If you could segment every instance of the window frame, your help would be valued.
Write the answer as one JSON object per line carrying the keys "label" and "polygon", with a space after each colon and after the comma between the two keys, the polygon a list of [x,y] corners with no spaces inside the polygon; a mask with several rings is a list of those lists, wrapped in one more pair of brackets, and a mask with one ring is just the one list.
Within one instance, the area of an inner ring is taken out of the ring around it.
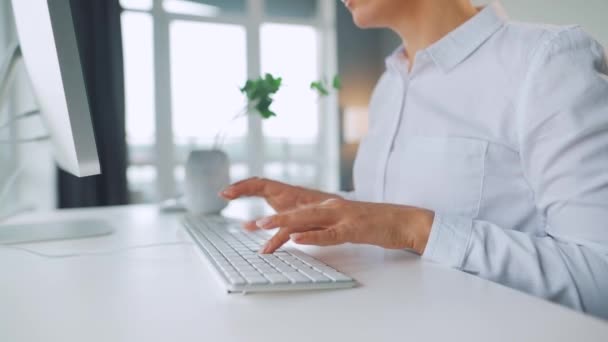
{"label": "window frame", "polygon": [[[246,8],[243,14],[225,14],[215,17],[208,17],[178,13],[166,12],[163,7],[163,0],[153,0],[151,10],[123,9],[123,12],[146,13],[151,15],[153,23],[153,45],[155,129],[156,178],[157,196],[160,200],[176,196],[177,186],[175,176],[176,161],[172,117],[172,87],[159,87],[171,83],[170,32],[170,23],[174,20],[181,20],[193,22],[239,25],[245,27],[247,50],[247,78],[257,78],[261,73],[261,49],[260,34],[261,26],[266,23],[281,24],[304,25],[312,27],[317,31],[319,39],[318,56],[319,74],[324,75],[337,75],[336,10],[335,1],[317,0],[316,16],[308,18],[268,16],[264,14],[265,0],[246,0]],[[321,157],[314,161],[318,170],[316,183],[325,191],[337,191],[339,187],[339,137],[338,100],[335,94],[319,102],[319,138],[316,155]],[[247,150],[249,175],[263,175],[266,161],[264,157],[264,138],[262,126],[262,120],[259,116],[251,115],[247,117]]]}

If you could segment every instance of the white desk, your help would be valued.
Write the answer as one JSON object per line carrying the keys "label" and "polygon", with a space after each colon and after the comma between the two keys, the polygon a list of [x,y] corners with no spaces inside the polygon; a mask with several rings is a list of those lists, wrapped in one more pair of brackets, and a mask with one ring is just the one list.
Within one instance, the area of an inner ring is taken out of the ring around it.
{"label": "white desk", "polygon": [[[420,261],[418,257],[401,251],[387,251],[373,247],[352,245],[332,248],[305,248],[307,252],[356,278],[362,285],[356,289],[316,292],[237,295],[224,295],[207,265],[203,264],[194,246],[176,246],[133,250],[113,255],[60,259],[46,259],[20,251],[0,248],[0,342],[38,341],[86,342],[101,341],[210,341],[217,342],[240,341],[384,341],[608,341],[608,323],[531,297],[463,273]],[[152,206],[132,206],[99,209],[65,211],[19,218],[19,221],[54,220],[73,218],[107,218],[118,231],[113,235],[95,239],[33,244],[27,246],[40,252],[61,254],[80,251],[101,251],[132,245],[191,240],[178,222],[179,214],[161,214]],[[228,211],[242,218],[248,212],[237,206]]]}

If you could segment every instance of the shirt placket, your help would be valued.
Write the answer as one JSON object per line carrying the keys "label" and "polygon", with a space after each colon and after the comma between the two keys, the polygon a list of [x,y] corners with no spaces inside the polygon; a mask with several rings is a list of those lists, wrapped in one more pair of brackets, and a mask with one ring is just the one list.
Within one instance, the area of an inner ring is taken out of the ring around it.
{"label": "shirt placket", "polygon": [[386,187],[387,171],[392,152],[393,152],[396,138],[399,131],[399,127],[402,119],[405,106],[410,79],[405,64],[397,64],[394,60],[392,67],[398,74],[401,87],[401,91],[397,92],[402,95],[399,103],[398,109],[389,121],[389,125],[386,130],[391,133],[387,134],[388,138],[382,148],[380,161],[378,165],[377,176],[377,183],[375,187],[376,191],[375,198],[377,202],[383,202],[385,199]]}

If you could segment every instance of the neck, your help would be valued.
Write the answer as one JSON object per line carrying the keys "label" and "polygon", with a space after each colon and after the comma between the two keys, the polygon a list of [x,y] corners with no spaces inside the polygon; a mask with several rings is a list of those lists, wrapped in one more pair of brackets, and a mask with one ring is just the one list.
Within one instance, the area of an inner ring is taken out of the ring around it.
{"label": "neck", "polygon": [[406,14],[400,17],[400,20],[390,27],[395,32],[400,36],[406,49],[405,53],[408,58],[411,70],[414,63],[417,52],[426,48],[446,35],[467,21],[477,13],[477,9],[471,4],[469,0],[423,0],[421,1],[411,1],[412,5],[406,10]]}

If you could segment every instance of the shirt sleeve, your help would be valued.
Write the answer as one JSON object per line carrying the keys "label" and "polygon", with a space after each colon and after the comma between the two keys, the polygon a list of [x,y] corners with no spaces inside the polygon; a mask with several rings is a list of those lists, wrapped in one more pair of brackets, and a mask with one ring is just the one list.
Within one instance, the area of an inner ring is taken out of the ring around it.
{"label": "shirt sleeve", "polygon": [[537,210],[544,220],[541,234],[530,234],[518,231],[516,227],[501,227],[490,222],[437,213],[423,257],[434,261],[601,317],[608,318],[608,71],[604,49],[579,28],[571,28],[557,34],[543,44],[534,55],[523,88],[517,113],[521,164],[525,177],[534,193]]}

